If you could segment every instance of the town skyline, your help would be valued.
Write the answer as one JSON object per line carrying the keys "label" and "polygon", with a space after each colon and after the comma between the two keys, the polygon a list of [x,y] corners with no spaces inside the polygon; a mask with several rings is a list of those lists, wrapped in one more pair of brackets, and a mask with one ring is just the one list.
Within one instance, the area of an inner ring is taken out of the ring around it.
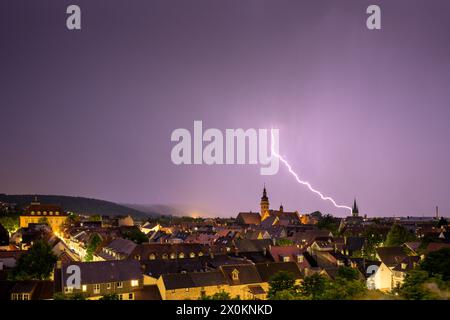
{"label": "town skyline", "polygon": [[317,210],[345,216],[346,210],[338,210],[298,183],[281,163],[277,175],[261,176],[257,165],[176,165],[171,160],[171,133],[178,128],[191,128],[194,120],[201,120],[206,128],[228,129],[279,128],[279,151],[299,176],[338,203],[350,206],[356,196],[367,215],[433,215],[436,204],[442,213],[450,212],[450,169],[450,150],[447,146],[450,92],[450,46],[448,39],[450,2],[437,0],[431,6],[419,0],[382,3],[382,30],[367,30],[367,4],[360,1],[265,1],[261,4],[255,2],[195,0],[196,6],[180,1],[138,1],[139,5],[129,6],[123,1],[112,0],[107,11],[100,2],[83,3],[83,28],[79,32],[66,30],[66,6],[43,0],[29,5],[31,10],[24,10],[22,5],[10,1],[0,3],[0,46],[5,49],[0,54],[0,82],[3,89],[0,96],[1,136],[0,146],[6,156],[0,157],[0,191],[10,194],[58,194],[90,197],[131,204],[177,204],[216,216],[228,216],[239,210],[251,210],[263,184],[268,184],[274,204],[284,203],[287,207],[308,212]]}
{"label": "town skyline", "polygon": [[[97,201],[102,201],[123,206],[123,211],[121,215],[136,215],[133,211],[139,212],[138,216],[143,213],[149,217],[157,215],[182,217],[183,216],[195,218],[233,218],[237,213],[245,211],[255,212],[259,212],[258,206],[255,202],[251,208],[238,208],[233,212],[228,215],[216,215],[196,209],[191,206],[176,204],[168,204],[122,203],[110,201],[106,199],[98,199],[91,197],[63,195],[23,194],[10,195],[0,192],[0,196],[11,197],[24,197],[37,200],[49,197],[58,199],[61,198],[80,198]],[[390,214],[369,215],[361,211],[361,216],[366,216],[369,218],[379,218],[424,217],[449,217],[440,211],[439,206],[435,206],[433,212],[428,212],[421,215],[408,214],[404,215]],[[300,214],[310,214],[316,212],[320,212],[323,214],[330,214],[337,217],[351,216],[351,212],[347,212],[343,214],[337,214],[333,212],[317,210],[305,211],[300,208],[292,207],[292,208],[281,201],[278,205],[276,201],[270,203],[270,207],[275,209],[281,206],[285,207],[290,210],[296,211]],[[360,201],[355,197],[349,205],[353,208],[356,202],[358,203],[358,208],[360,208]],[[92,210],[86,212],[73,210],[79,214],[93,214]],[[61,205],[61,200],[54,200],[52,204]],[[268,194],[270,189],[263,184],[263,188],[266,189]],[[131,211],[129,213],[125,212],[127,208]]]}

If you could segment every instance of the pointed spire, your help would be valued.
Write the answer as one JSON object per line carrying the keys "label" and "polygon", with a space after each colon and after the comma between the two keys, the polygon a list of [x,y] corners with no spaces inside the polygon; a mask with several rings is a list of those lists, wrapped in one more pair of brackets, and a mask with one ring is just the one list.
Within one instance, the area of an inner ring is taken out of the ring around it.
{"label": "pointed spire", "polygon": [[262,200],[263,200],[267,201],[268,199],[266,189],[265,182],[264,184],[263,195],[261,199]]}
{"label": "pointed spire", "polygon": [[353,206],[352,211],[352,215],[354,216],[358,216],[359,212],[359,211],[356,201],[356,197],[355,197]]}

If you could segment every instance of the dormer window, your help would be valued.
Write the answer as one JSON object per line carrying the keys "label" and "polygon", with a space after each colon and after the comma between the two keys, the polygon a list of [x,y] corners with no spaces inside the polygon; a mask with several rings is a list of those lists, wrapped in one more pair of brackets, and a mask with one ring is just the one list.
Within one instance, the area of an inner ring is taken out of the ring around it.
{"label": "dormer window", "polygon": [[140,255],[135,255],[134,259],[135,257],[135,260],[140,260]]}
{"label": "dormer window", "polygon": [[302,255],[298,255],[297,258],[297,262],[299,263],[303,263],[304,259],[304,256]]}
{"label": "dormer window", "polygon": [[191,252],[189,256],[191,257],[189,258],[195,258],[195,253],[193,252]]}
{"label": "dormer window", "polygon": [[200,251],[198,254],[199,258],[200,257],[204,255],[203,252]]}
{"label": "dormer window", "polygon": [[155,260],[156,259],[156,255],[153,253],[149,255],[149,260]]}
{"label": "dormer window", "polygon": [[185,258],[185,255],[182,251],[179,255],[180,260],[181,259]]}
{"label": "dormer window", "polygon": [[239,280],[239,271],[236,269],[234,269],[231,274],[232,278],[232,280],[237,281]]}
{"label": "dormer window", "polygon": [[162,256],[163,259],[168,259],[168,254],[166,253],[165,252]]}
{"label": "dormer window", "polygon": [[282,258],[283,262],[289,262],[290,261],[290,257],[288,256],[283,256]]}
{"label": "dormer window", "polygon": [[407,264],[405,263],[401,263],[401,267],[404,271],[407,267]]}
{"label": "dormer window", "polygon": [[175,253],[171,253],[170,256],[171,259],[176,259],[176,254]]}

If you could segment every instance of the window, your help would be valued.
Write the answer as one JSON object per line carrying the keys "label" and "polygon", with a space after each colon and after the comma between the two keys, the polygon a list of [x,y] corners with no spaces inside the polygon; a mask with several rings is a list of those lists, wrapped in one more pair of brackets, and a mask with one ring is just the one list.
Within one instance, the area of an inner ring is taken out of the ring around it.
{"label": "window", "polygon": [[289,262],[290,260],[289,256],[283,256],[283,262]]}
{"label": "window", "polygon": [[65,289],[65,293],[72,293],[73,291],[73,287],[65,287],[64,291]]}
{"label": "window", "polygon": [[123,288],[123,282],[117,282],[116,284],[117,288]]}
{"label": "window", "polygon": [[166,253],[165,252],[162,256],[163,259],[168,259],[168,254]]}
{"label": "window", "polygon": [[107,283],[106,288],[107,286],[107,290],[110,290],[111,288],[111,283]]}
{"label": "window", "polygon": [[189,292],[189,288],[186,288],[185,291],[188,292]]}
{"label": "window", "polygon": [[123,295],[121,294],[118,295],[119,299],[119,300],[123,300]]}
{"label": "window", "polygon": [[156,259],[156,255],[152,253],[152,254],[149,255],[149,260],[155,260]]}
{"label": "window", "polygon": [[189,256],[191,257],[189,258],[195,258],[195,256],[196,256],[194,252],[191,252]]}
{"label": "window", "polygon": [[131,286],[134,287],[138,286],[139,284],[139,280],[131,280]]}
{"label": "window", "polygon": [[134,294],[133,293],[129,293],[129,298],[128,296],[129,300],[134,300]]}
{"label": "window", "polygon": [[232,279],[235,280],[239,280],[239,271],[236,269],[233,270],[231,276],[232,274]]}
{"label": "window", "polygon": [[204,255],[203,252],[199,252],[198,255],[200,257]]}
{"label": "window", "polygon": [[100,293],[100,284],[94,284],[94,293]]}
{"label": "window", "polygon": [[139,255],[135,255],[134,259],[135,257],[135,260],[140,260],[140,256]]}
{"label": "window", "polygon": [[85,292],[87,291],[87,285],[82,285],[82,291]]}
{"label": "window", "polygon": [[175,253],[171,253],[170,256],[171,259],[175,259],[176,258],[176,254]]}
{"label": "window", "polygon": [[29,294],[23,294],[23,300],[30,300],[30,298]]}
{"label": "window", "polygon": [[181,259],[185,258],[185,254],[184,253],[180,253],[179,256],[180,260]]}

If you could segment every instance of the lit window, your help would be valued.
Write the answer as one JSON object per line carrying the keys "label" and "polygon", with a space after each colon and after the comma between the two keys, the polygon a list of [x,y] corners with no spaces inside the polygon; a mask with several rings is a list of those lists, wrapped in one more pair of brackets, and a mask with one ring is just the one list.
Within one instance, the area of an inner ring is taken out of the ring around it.
{"label": "lit window", "polygon": [[117,284],[117,288],[123,288],[123,283],[121,282],[117,282],[116,286]]}
{"label": "lit window", "polygon": [[94,284],[94,293],[100,293],[100,284]]}
{"label": "lit window", "polygon": [[149,260],[155,260],[156,259],[156,255],[152,253],[152,254],[149,255]]}
{"label": "lit window", "polygon": [[289,262],[290,260],[289,256],[284,256],[283,258],[283,262]]}
{"label": "lit window", "polygon": [[140,260],[140,256],[139,255],[135,255],[135,260]]}
{"label": "lit window", "polygon": [[131,286],[134,287],[138,286],[139,284],[139,280],[132,280],[131,282]]}
{"label": "lit window", "polygon": [[111,288],[111,283],[107,283],[107,290],[110,290]]}
{"label": "lit window", "polygon": [[235,280],[239,280],[239,271],[236,269],[235,268],[232,272],[232,279]]}
{"label": "lit window", "polygon": [[73,287],[65,287],[65,292],[68,293],[72,293],[73,291]]}
{"label": "lit window", "polygon": [[134,300],[134,296],[133,293],[129,293],[129,300]]}
{"label": "lit window", "polygon": [[30,300],[29,294],[23,294],[23,300]]}
{"label": "lit window", "polygon": [[123,300],[123,295],[121,294],[119,294],[119,300]]}
{"label": "lit window", "polygon": [[176,258],[176,254],[175,253],[171,253],[170,256],[171,259],[175,259]]}
{"label": "lit window", "polygon": [[162,256],[163,259],[168,259],[168,256],[165,252]]}
{"label": "lit window", "polygon": [[180,253],[179,256],[180,259],[186,258],[185,257],[184,253]]}
{"label": "lit window", "polygon": [[200,257],[204,255],[203,252],[199,252],[198,255]]}
{"label": "lit window", "polygon": [[87,285],[82,285],[82,291],[85,292],[87,291]]}
{"label": "lit window", "polygon": [[195,253],[193,252],[190,253],[190,258],[195,258]]}

